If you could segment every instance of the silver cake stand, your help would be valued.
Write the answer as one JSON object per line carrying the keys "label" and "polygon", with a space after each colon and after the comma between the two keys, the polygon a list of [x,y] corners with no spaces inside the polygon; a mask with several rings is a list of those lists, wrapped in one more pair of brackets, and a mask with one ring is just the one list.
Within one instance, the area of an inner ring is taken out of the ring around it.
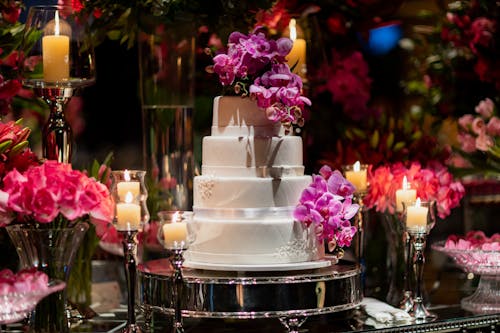
{"label": "silver cake stand", "polygon": [[[247,319],[258,318],[278,318],[290,332],[295,332],[308,316],[344,311],[354,308],[362,302],[362,296],[359,266],[349,262],[341,261],[335,265],[314,269],[301,270],[256,272],[207,270],[183,268],[184,287],[181,302],[182,316],[190,317]],[[172,267],[167,259],[159,259],[146,262],[138,266],[138,275],[141,307],[146,319],[154,312],[173,315],[174,311],[171,294],[172,286]]]}

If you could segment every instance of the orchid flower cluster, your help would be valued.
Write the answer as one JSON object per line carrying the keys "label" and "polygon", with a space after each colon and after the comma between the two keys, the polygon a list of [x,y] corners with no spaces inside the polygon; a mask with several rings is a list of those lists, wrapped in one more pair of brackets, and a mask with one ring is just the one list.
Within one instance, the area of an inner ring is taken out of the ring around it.
{"label": "orchid flower cluster", "polygon": [[445,244],[445,248],[449,249],[460,250],[472,250],[495,251],[500,251],[500,234],[498,233],[493,234],[491,237],[486,236],[483,231],[471,230],[464,236],[455,235],[455,234],[448,236]]}
{"label": "orchid flower cluster", "polygon": [[56,227],[67,227],[79,220],[89,217],[108,222],[112,221],[114,209],[112,198],[108,189],[105,185],[77,170],[73,170],[70,164],[49,160],[42,164],[31,167],[22,173],[15,169],[8,172],[3,179],[3,186],[0,190],[0,225],[6,225],[12,223],[30,223],[49,224]]}
{"label": "orchid flower cluster", "polygon": [[213,71],[219,76],[219,80],[224,87],[231,87],[230,93],[244,97],[249,96],[255,99],[259,107],[265,110],[267,118],[275,122],[279,121],[284,124],[285,129],[289,131],[292,125],[303,126],[304,122],[303,113],[306,105],[311,105],[310,100],[302,95],[302,79],[296,74],[292,73],[285,57],[291,50],[293,44],[290,38],[268,39],[260,27],[248,35],[238,32],[234,32],[229,36],[227,53],[218,54],[213,59]]}
{"label": "orchid flower cluster", "polygon": [[22,270],[17,273],[12,272],[10,269],[4,269],[0,271],[0,295],[3,295],[11,293],[23,293],[37,291],[41,291],[49,288],[48,284],[49,280],[48,276],[44,273],[35,269],[35,268],[28,269]]}
{"label": "orchid flower cluster", "polygon": [[373,170],[370,168],[368,174],[368,181],[370,185],[367,193],[363,201],[367,208],[375,208],[376,211],[385,213],[394,214],[396,209],[396,191],[402,188],[403,180],[405,176],[411,187],[416,190],[417,197],[425,201],[436,201],[438,216],[443,219],[450,215],[451,210],[459,205],[461,200],[465,193],[462,183],[454,180],[453,176],[448,171],[446,167],[439,162],[429,163],[428,167],[424,168],[417,162],[413,162],[408,168],[400,162],[388,165],[383,165]]}
{"label": "orchid flower cluster", "polygon": [[353,185],[343,177],[341,173],[337,170],[333,171],[330,167],[325,165],[320,170],[318,175],[313,175],[313,181],[302,193],[299,202],[294,211],[293,217],[307,226],[314,225],[318,239],[327,241],[329,250],[331,251],[345,247],[350,246],[352,239],[358,229],[351,225],[350,219],[354,217],[359,209],[359,205],[352,202],[355,189]]}

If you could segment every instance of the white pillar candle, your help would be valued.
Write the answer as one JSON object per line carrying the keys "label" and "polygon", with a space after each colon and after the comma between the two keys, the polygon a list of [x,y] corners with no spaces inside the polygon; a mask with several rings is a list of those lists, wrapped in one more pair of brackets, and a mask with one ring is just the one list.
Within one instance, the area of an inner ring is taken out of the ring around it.
{"label": "white pillar candle", "polygon": [[402,189],[400,189],[396,191],[396,211],[398,212],[402,212],[403,210],[403,202],[411,202],[415,201],[416,197],[416,190],[414,189],[410,189],[407,180],[406,176],[404,176],[403,180]]}
{"label": "white pillar candle", "polygon": [[60,81],[69,79],[69,49],[70,39],[68,36],[60,34],[60,24],[58,12],[56,10],[55,15],[54,23],[50,23],[47,25],[54,24],[54,35],[47,35],[42,38],[43,71],[45,81],[52,82]]}
{"label": "white pillar candle", "polygon": [[139,204],[133,202],[133,196],[131,192],[128,192],[125,197],[125,202],[121,202],[116,204],[116,215],[117,229],[122,230],[136,229],[140,226],[141,220],[141,209]]}
{"label": "white pillar candle", "polygon": [[356,192],[361,192],[366,190],[367,186],[367,172],[366,168],[361,169],[361,165],[359,161],[357,161],[353,166],[352,170],[349,170],[345,171],[345,175],[347,180],[352,183],[355,188],[356,188]]}
{"label": "white pillar candle", "polygon": [[133,197],[134,198],[138,196],[140,192],[140,186],[139,182],[135,181],[125,181],[123,182],[119,182],[117,185],[117,192],[119,197],[121,201],[125,201],[125,197],[127,193],[131,193]]}
{"label": "white pillar candle", "polygon": [[187,242],[187,222],[173,222],[171,223],[167,223],[163,225],[163,229],[164,241],[165,247],[171,247],[177,245],[181,245],[183,242],[185,246]]}
{"label": "white pillar candle", "polygon": [[416,228],[414,227],[422,228],[426,226],[427,222],[428,208],[420,205],[420,199],[418,198],[414,206],[407,206],[406,222],[407,228]]}

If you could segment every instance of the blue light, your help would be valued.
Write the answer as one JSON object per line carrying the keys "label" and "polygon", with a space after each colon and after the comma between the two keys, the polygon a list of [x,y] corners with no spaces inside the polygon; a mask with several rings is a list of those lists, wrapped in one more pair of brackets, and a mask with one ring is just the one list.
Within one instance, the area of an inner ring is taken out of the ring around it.
{"label": "blue light", "polygon": [[398,43],[402,36],[401,26],[397,23],[393,23],[387,25],[376,27],[369,30],[368,42],[364,41],[364,45],[368,52],[374,55],[382,55],[386,54],[392,50]]}

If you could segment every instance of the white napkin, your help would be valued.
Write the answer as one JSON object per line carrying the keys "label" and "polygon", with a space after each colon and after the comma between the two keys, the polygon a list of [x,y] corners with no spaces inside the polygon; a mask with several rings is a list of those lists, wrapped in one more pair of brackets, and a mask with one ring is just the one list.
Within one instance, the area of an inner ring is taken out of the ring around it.
{"label": "white napkin", "polygon": [[365,297],[361,303],[364,308],[367,315],[375,320],[380,323],[396,322],[407,321],[411,321],[412,317],[405,311],[401,309],[396,308],[390,305],[376,299],[375,298]]}

